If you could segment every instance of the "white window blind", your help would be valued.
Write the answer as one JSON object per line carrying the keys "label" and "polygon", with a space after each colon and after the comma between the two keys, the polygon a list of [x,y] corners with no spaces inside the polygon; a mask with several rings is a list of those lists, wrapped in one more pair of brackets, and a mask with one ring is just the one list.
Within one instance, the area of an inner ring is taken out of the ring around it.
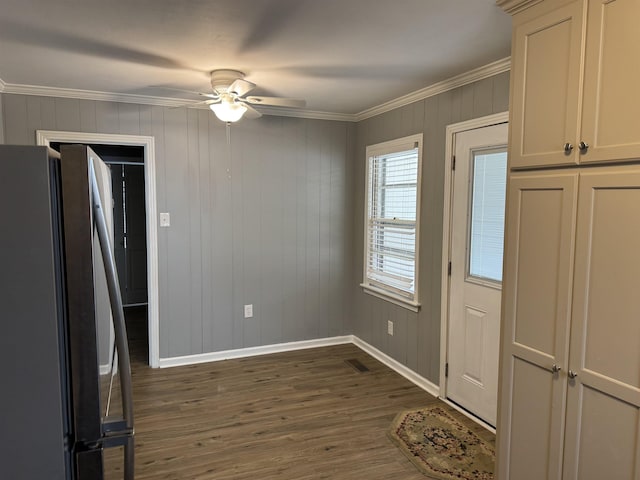
{"label": "white window blind", "polygon": [[473,170],[471,222],[469,257],[469,275],[500,282],[502,278],[505,204],[507,169],[507,153],[505,149],[498,151],[474,153]]}
{"label": "white window blind", "polygon": [[415,136],[397,141],[370,147],[368,154],[367,190],[368,194],[365,239],[365,271],[364,286],[369,286],[383,291],[394,297],[415,302],[416,296],[417,231],[421,142],[421,136]]}

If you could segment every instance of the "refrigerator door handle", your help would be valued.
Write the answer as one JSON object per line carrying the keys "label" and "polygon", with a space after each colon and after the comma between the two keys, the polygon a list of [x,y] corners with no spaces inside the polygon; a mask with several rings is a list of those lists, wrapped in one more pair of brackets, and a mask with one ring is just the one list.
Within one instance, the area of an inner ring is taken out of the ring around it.
{"label": "refrigerator door handle", "polygon": [[[123,413],[126,429],[133,432],[133,401],[129,351],[127,341],[123,307],[114,257],[111,247],[106,219],[101,200],[93,160],[91,158],[89,167],[94,222],[97,230],[102,257],[105,268],[110,301],[112,311],[116,343],[118,354],[118,368],[120,372],[120,379],[123,402]],[[124,446],[125,452],[124,458],[125,462],[124,476],[125,480],[134,480],[134,441],[131,434]]]}

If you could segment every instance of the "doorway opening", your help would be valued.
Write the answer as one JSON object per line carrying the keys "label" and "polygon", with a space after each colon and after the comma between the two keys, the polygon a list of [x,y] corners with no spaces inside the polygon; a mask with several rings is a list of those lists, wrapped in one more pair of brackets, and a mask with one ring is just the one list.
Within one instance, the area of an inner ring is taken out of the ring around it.
{"label": "doorway opening", "polygon": [[445,183],[442,274],[440,397],[447,402],[489,429],[495,431],[497,408],[498,361],[500,326],[501,293],[507,158],[508,114],[504,113],[447,126],[447,163]]}
{"label": "doorway opening", "polygon": [[157,242],[155,178],[155,157],[153,137],[109,134],[97,134],[77,132],[37,131],[37,144],[57,149],[64,144],[82,144],[90,147],[111,167],[114,204],[114,249],[129,338],[132,361],[147,364],[155,368],[159,367],[158,263],[157,258]]}
{"label": "doorway opening", "polygon": [[[144,170],[144,149],[140,146],[121,145],[87,144],[109,167],[111,172],[111,187],[113,203],[114,254],[129,341],[129,346],[132,362],[148,364],[148,332],[147,253],[145,189]],[[60,152],[60,146],[71,144],[67,142],[51,142],[50,147]]]}

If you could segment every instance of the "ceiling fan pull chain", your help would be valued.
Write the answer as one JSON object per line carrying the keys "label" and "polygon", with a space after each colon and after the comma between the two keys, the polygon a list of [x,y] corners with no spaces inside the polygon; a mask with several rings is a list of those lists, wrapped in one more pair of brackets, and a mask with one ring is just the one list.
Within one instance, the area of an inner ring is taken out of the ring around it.
{"label": "ceiling fan pull chain", "polygon": [[231,172],[232,153],[231,140],[231,122],[226,122],[226,133],[227,143],[228,161],[227,176],[230,181],[232,177]]}

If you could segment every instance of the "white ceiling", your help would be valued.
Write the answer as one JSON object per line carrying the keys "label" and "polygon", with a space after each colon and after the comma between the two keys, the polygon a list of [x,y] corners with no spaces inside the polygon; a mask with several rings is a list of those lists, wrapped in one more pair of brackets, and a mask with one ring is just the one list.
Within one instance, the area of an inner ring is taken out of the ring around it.
{"label": "white ceiling", "polygon": [[0,0],[0,78],[9,87],[28,85],[195,100],[197,96],[179,90],[210,91],[209,72],[214,69],[229,68],[245,71],[247,79],[259,85],[251,94],[284,96],[307,99],[307,110],[353,115],[459,74],[507,57],[510,53],[511,19],[490,0],[13,0]]}

